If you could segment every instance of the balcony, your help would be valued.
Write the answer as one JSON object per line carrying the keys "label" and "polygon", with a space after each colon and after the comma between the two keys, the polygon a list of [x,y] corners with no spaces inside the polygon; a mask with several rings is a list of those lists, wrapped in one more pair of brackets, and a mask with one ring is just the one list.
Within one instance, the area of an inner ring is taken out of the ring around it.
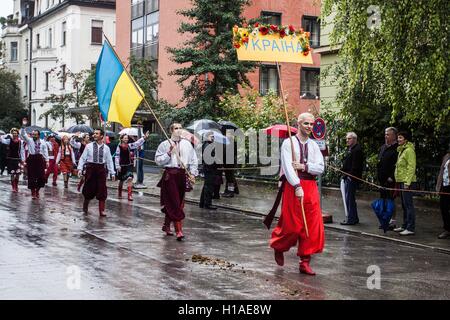
{"label": "balcony", "polygon": [[57,59],[56,54],[56,48],[51,48],[47,47],[45,48],[39,47],[41,48],[34,48],[33,51],[33,59],[46,58],[46,59],[50,58]]}

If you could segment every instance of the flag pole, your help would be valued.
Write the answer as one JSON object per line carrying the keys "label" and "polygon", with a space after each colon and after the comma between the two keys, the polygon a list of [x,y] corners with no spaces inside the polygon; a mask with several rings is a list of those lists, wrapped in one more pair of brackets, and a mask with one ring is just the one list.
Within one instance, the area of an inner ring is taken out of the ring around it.
{"label": "flag pole", "polygon": [[[277,60],[276,63],[277,71],[280,83],[280,87],[282,99],[282,103],[284,108],[286,121],[288,132],[288,134],[291,146],[292,160],[296,161],[293,142],[291,133],[291,129],[289,124],[289,120],[286,103],[285,104],[285,99],[282,80],[281,75],[279,63]],[[306,219],[305,215],[303,199],[305,197],[301,197],[300,199],[302,214],[304,224],[307,237],[309,238],[309,233]]]}
{"label": "flag pole", "polygon": [[[136,90],[139,94],[143,100],[145,105],[146,105],[151,112],[161,129],[164,135],[171,145],[172,147],[176,148],[176,146],[175,145],[171,143],[169,136],[156,115],[148,102],[145,97],[139,89],[139,88],[131,74],[128,71],[119,57],[111,43],[105,33],[103,31],[103,35],[108,44],[111,48],[118,61],[120,62],[129,78],[130,78]],[[175,152],[176,157],[190,179],[190,180],[194,179],[190,173],[187,169],[183,162],[181,160],[177,152]]]}

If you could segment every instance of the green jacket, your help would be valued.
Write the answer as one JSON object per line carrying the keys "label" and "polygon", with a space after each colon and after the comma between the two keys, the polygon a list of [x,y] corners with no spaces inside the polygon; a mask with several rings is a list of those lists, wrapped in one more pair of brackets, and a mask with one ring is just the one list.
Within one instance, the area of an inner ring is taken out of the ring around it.
{"label": "green jacket", "polygon": [[410,142],[406,142],[403,146],[398,146],[397,150],[398,152],[398,156],[395,171],[395,178],[396,182],[401,182],[407,185],[411,185],[412,182],[416,182],[416,155],[414,145]]}

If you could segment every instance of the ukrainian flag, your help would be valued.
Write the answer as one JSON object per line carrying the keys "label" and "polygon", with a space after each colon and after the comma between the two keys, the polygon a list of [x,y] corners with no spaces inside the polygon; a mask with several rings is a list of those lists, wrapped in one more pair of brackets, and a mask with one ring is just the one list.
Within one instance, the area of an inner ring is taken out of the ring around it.
{"label": "ukrainian flag", "polygon": [[137,108],[143,99],[144,95],[142,90],[127,73],[108,41],[106,41],[103,46],[102,51],[96,66],[96,92],[101,114],[104,121],[121,123],[124,127],[130,127],[132,118]]}

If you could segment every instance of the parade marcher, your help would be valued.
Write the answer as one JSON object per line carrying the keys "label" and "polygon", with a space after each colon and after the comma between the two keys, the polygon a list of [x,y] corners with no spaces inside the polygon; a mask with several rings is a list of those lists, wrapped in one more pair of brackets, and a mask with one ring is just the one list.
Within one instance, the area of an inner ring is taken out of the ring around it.
{"label": "parade marcher", "polygon": [[[89,134],[85,133],[81,137],[79,132],[72,136],[70,140],[70,145],[77,151],[75,155],[76,163],[78,167],[79,160],[84,151],[86,145],[90,143],[90,138]],[[82,175],[79,182],[77,186],[77,191],[80,192],[85,180],[84,177],[85,169],[83,169]],[[75,140],[79,137],[81,138],[81,142]]]}
{"label": "parade marcher", "polygon": [[65,135],[62,137],[60,150],[57,155],[56,162],[57,165],[63,175],[64,181],[64,188],[68,188],[68,183],[69,177],[73,171],[73,170],[76,165],[75,153],[70,144],[68,135]]}
{"label": "parade marcher", "polygon": [[[311,255],[322,252],[325,240],[322,214],[320,206],[320,200],[315,176],[322,174],[324,170],[324,163],[323,156],[317,144],[309,138],[315,119],[311,113],[301,113],[298,118],[298,134],[292,137],[292,142],[287,138],[283,143],[281,149],[281,184],[275,205],[268,217],[276,211],[280,199],[282,198],[281,215],[271,237],[270,246],[274,249],[275,261],[280,266],[284,265],[284,258],[283,254],[298,243],[297,254],[300,258],[299,271],[309,275],[316,275],[309,265]],[[305,217],[309,236],[307,236],[303,218],[301,201],[302,197]],[[293,161],[291,145],[294,147],[295,161]],[[272,219],[273,214],[269,223],[265,224],[269,227]]]}
{"label": "parade marcher", "polygon": [[5,135],[0,137],[0,141],[2,145],[9,145],[8,151],[6,155],[7,165],[7,171],[11,178],[11,184],[13,192],[18,192],[19,177],[21,173],[21,165],[25,160],[25,156],[24,151],[22,147],[22,142],[19,136],[19,130],[15,128],[12,128],[9,135]]}
{"label": "parade marcher", "polygon": [[[398,155],[397,150],[398,145],[397,140],[397,134],[398,130],[393,127],[389,127],[385,129],[385,143],[381,146],[378,157],[377,170],[377,174],[378,180],[381,186],[387,188],[395,188],[395,178],[394,173]],[[394,192],[389,190],[381,189],[380,194],[380,199],[385,199],[394,200]],[[393,216],[389,224],[389,229],[392,230],[396,228],[395,213],[395,209]]]}
{"label": "parade marcher", "polygon": [[444,231],[437,238],[442,239],[450,238],[450,178],[450,145],[447,153],[443,158],[436,184],[436,192],[448,193],[446,194],[440,194],[440,206],[444,227]]}
{"label": "parade marcher", "polygon": [[413,192],[407,190],[413,190],[416,179],[416,155],[414,146],[410,141],[410,134],[405,131],[398,132],[398,157],[394,174],[396,182],[401,190],[406,190],[408,191],[400,191],[403,213],[403,226],[393,230],[396,232],[400,232],[400,235],[406,236],[407,235],[414,235],[415,231],[415,210],[413,202]]}
{"label": "parade marcher", "polygon": [[149,137],[149,132],[146,132],[146,134],[135,142],[129,142],[129,138],[127,134],[122,134],[120,137],[120,144],[117,146],[115,154],[115,166],[117,173],[117,177],[119,181],[118,193],[118,197],[121,198],[122,196],[123,183],[127,180],[128,188],[128,200],[133,201],[132,195],[133,179],[133,174],[134,162],[132,158],[132,150],[135,150],[144,144],[145,140]]}
{"label": "parade marcher", "polygon": [[3,176],[4,171],[7,166],[7,156],[8,148],[6,144],[0,143],[0,176]]}
{"label": "parade marcher", "polygon": [[27,170],[28,176],[28,188],[31,190],[33,199],[39,199],[39,192],[40,188],[44,187],[46,182],[45,171],[49,166],[48,151],[47,145],[45,141],[40,139],[40,130],[32,130],[32,139],[27,135],[23,127],[20,132],[20,135],[23,140],[25,140],[28,146],[28,156],[26,159]]}
{"label": "parade marcher", "polygon": [[59,151],[59,145],[56,141],[54,135],[49,135],[47,139],[47,144],[49,159],[49,166],[46,171],[46,180],[48,183],[48,179],[51,174],[53,174],[53,180],[52,184],[53,186],[57,186],[58,171],[58,167],[56,163],[56,157]]}
{"label": "parade marcher", "polygon": [[343,176],[345,195],[344,204],[348,215],[345,221],[341,222],[341,225],[354,225],[359,223],[359,219],[357,209],[356,198],[355,200],[356,191],[359,182],[353,177],[362,178],[362,174],[364,162],[364,155],[361,147],[357,140],[357,135],[353,132],[348,132],[346,135],[346,141],[348,148],[347,152],[343,161],[342,171],[351,175],[352,176],[346,175]]}
{"label": "parade marcher", "polygon": [[[170,229],[171,222],[174,222],[177,240],[181,241],[184,237],[182,230],[182,221],[185,217],[184,208],[184,198],[189,182],[195,183],[195,176],[199,175],[197,170],[198,162],[197,156],[191,142],[185,139],[181,138],[181,133],[182,125],[179,123],[173,123],[170,127],[171,138],[162,142],[158,147],[155,156],[155,162],[160,166],[164,166],[165,168],[163,175],[157,186],[161,188],[161,201],[162,211],[165,215],[165,221],[162,230],[168,235],[173,235]],[[185,171],[189,169],[189,178],[187,172]]]}
{"label": "parade marcher", "polygon": [[202,160],[204,176],[204,184],[201,195],[200,199],[199,208],[205,208],[211,210],[215,210],[218,208],[212,205],[212,201],[216,182],[217,172],[217,164],[215,161],[215,152],[214,148],[209,154],[205,152],[210,145],[214,143],[214,135],[212,131],[205,133],[205,140],[202,145]]}
{"label": "parade marcher", "polygon": [[112,158],[109,147],[104,144],[104,132],[101,128],[94,131],[94,142],[90,143],[85,147],[84,151],[79,160],[78,167],[78,174],[80,177],[83,173],[85,163],[86,164],[85,173],[85,183],[83,187],[82,193],[84,197],[83,212],[87,214],[89,203],[95,196],[99,203],[99,213],[100,217],[105,217],[105,202],[107,198],[107,188],[106,183],[108,172],[111,174],[113,182],[115,179],[115,175]]}

